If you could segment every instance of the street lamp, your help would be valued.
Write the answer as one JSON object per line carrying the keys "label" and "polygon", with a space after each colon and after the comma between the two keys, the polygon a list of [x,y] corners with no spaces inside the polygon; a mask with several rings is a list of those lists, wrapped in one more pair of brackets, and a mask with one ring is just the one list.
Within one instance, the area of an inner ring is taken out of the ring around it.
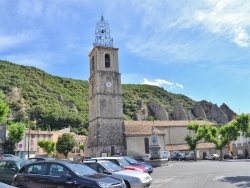
{"label": "street lamp", "polygon": [[28,140],[28,158],[29,160],[29,156],[30,150],[29,151],[30,145],[30,127],[29,125],[29,129]]}

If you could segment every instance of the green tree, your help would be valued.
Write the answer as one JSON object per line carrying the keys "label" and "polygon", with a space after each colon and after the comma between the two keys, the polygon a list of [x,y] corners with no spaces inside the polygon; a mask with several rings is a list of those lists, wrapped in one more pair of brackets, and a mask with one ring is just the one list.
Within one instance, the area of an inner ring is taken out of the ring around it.
{"label": "green tree", "polygon": [[11,122],[7,127],[8,133],[8,137],[15,146],[15,149],[17,149],[17,145],[19,141],[20,142],[23,138],[25,133],[25,126],[24,124],[19,122],[15,123]]}
{"label": "green tree", "polygon": [[4,153],[15,154],[15,145],[10,139],[6,139],[3,144],[3,149]]}
{"label": "green tree", "polygon": [[1,90],[0,91],[0,124],[6,122],[6,119],[9,113],[9,108],[8,104],[4,102],[5,96]]}
{"label": "green tree", "polygon": [[200,125],[197,123],[189,123],[187,127],[188,130],[192,130],[194,133],[194,135],[193,136],[189,135],[187,135],[184,139],[187,143],[189,147],[189,151],[190,150],[194,152],[194,160],[197,161],[196,152],[197,145],[200,140],[202,139],[202,134]]}
{"label": "green tree", "polygon": [[39,146],[44,149],[44,150],[47,154],[49,156],[53,156],[55,152],[56,144],[54,141],[48,140],[42,140],[38,142],[38,146]]}
{"label": "green tree", "polygon": [[81,131],[80,130],[78,134],[87,136],[88,134],[88,130],[84,128],[82,128]]}
{"label": "green tree", "polygon": [[242,134],[245,138],[246,139],[247,147],[248,149],[248,143],[247,138],[250,137],[250,114],[246,114],[242,113],[241,115],[237,116],[234,122],[234,123],[239,129],[242,133]]}
{"label": "green tree", "polygon": [[58,140],[56,144],[56,150],[60,153],[64,155],[67,160],[67,156],[70,151],[72,151],[72,150],[76,144],[76,142],[73,136],[69,133],[66,133],[62,134],[62,135],[58,137]]}
{"label": "green tree", "polygon": [[223,160],[223,156],[222,149],[232,141],[237,139],[239,135],[239,129],[234,123],[230,123],[220,127],[216,126],[207,125],[202,128],[202,136],[206,142],[210,142],[215,144],[216,149],[220,151],[220,159]]}
{"label": "green tree", "polygon": [[220,156],[221,160],[225,159],[223,158],[222,149],[232,141],[236,141],[240,134],[239,127],[234,123],[229,123],[225,125],[220,127],[218,131],[219,135],[214,139],[214,144],[215,144],[217,149],[220,150]]}

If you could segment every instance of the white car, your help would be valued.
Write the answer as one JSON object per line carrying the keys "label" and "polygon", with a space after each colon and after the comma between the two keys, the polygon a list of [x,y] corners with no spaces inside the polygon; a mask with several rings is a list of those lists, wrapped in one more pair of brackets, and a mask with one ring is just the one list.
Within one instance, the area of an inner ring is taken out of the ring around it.
{"label": "white car", "polygon": [[217,154],[210,154],[206,156],[205,159],[212,160],[218,160],[219,159],[219,155]]}
{"label": "white car", "polygon": [[147,173],[141,172],[142,171],[124,170],[123,168],[116,164],[110,161],[106,160],[87,160],[89,161],[84,161],[84,164],[95,170],[99,173],[110,175],[117,178],[123,179],[126,184],[127,188],[142,188],[149,187],[151,184],[153,180],[151,176]]}

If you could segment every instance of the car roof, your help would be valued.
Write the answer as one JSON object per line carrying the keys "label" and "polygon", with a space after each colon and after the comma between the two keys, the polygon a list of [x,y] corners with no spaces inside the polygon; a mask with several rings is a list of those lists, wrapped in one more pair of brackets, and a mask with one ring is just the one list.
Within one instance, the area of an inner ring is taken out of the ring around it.
{"label": "car roof", "polygon": [[27,160],[29,159],[17,158],[12,157],[14,158],[10,157],[11,158],[6,157],[6,158],[0,160],[3,161],[22,161]]}
{"label": "car roof", "polygon": [[101,157],[91,158],[94,159],[98,159],[96,160],[101,159],[122,159],[124,158],[120,156],[118,157]]}
{"label": "car roof", "polygon": [[89,163],[93,162],[91,163],[95,162],[97,163],[108,162],[112,162],[108,160],[103,159],[105,160],[101,159],[102,160],[96,160],[92,159],[94,160],[87,160],[82,162],[85,163]]}
{"label": "car roof", "polygon": [[53,157],[31,157],[33,158],[28,158],[31,159],[57,159]]}
{"label": "car roof", "polygon": [[69,163],[78,164],[82,164],[82,163],[74,161],[66,160],[49,160],[45,161],[38,161],[30,163],[32,164],[36,164],[40,163],[38,164],[45,163],[58,163],[65,164]]}

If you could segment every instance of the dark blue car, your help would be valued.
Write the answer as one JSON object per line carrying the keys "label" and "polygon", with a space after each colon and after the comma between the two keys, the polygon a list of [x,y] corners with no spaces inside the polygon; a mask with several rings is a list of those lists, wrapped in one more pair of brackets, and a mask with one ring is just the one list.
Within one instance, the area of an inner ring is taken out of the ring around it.
{"label": "dark blue car", "polygon": [[127,156],[121,156],[126,160],[132,165],[137,166],[141,166],[145,167],[147,171],[149,174],[153,173],[153,167],[150,165],[146,164],[142,162],[140,162],[136,160],[131,157]]}

